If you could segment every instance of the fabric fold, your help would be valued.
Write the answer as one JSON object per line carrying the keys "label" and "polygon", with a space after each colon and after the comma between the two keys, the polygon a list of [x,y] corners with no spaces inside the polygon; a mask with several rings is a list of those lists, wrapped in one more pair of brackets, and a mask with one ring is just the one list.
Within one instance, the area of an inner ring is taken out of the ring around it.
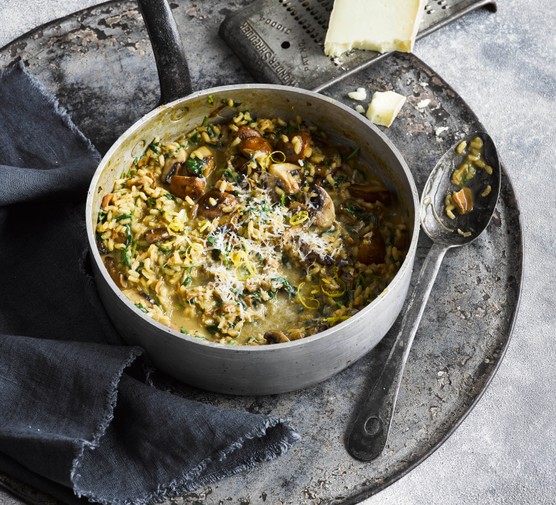
{"label": "fabric fold", "polygon": [[117,401],[118,387],[124,370],[131,365],[142,352],[140,348],[68,341],[55,341],[21,336],[1,335],[0,340],[0,399],[2,408],[2,427],[0,431],[0,451],[31,470],[59,484],[71,486],[70,469],[81,457],[85,449],[98,446],[100,441],[113,418],[113,411]]}
{"label": "fabric fold", "polygon": [[134,504],[145,505],[191,491],[283,455],[300,438],[287,419],[218,408],[155,388],[148,379],[149,362],[140,348],[127,346],[113,327],[101,303],[88,268],[84,212],[86,192],[100,155],[78,129],[53,96],[18,63],[0,74],[0,316],[0,470],[70,504],[91,501],[106,504]]}

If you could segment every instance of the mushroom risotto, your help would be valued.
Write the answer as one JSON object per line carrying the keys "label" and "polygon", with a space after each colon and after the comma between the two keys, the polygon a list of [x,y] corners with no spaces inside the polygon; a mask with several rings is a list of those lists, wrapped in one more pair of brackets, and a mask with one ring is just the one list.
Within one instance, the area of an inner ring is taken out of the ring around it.
{"label": "mushroom risotto", "polygon": [[234,110],[232,119],[207,118],[203,124],[175,139],[154,139],[115,182],[111,191],[103,196],[96,229],[98,245],[109,275],[136,307],[165,325],[187,334],[216,342],[237,345],[266,345],[300,339],[340,323],[366,306],[384,290],[399,268],[408,247],[407,226],[395,196],[361,159],[358,146],[338,145],[316,126],[297,120],[256,117],[253,112],[241,111],[238,104],[224,103],[214,110]]}

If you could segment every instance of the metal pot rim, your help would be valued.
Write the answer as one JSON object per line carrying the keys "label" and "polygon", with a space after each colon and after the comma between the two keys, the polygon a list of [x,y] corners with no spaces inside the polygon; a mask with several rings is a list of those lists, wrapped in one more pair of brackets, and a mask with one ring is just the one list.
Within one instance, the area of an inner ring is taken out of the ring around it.
{"label": "metal pot rim", "polygon": [[[88,190],[85,213],[88,244],[94,261],[98,266],[104,279],[116,295],[135,316],[142,318],[145,322],[170,335],[193,344],[211,347],[224,352],[275,352],[281,349],[288,349],[307,345],[314,341],[324,339],[348,327],[355,321],[361,318],[388,299],[388,294],[399,283],[404,271],[411,266],[416,250],[420,228],[419,197],[414,179],[404,158],[392,142],[373,124],[358,113],[334,98],[312,91],[285,85],[257,83],[248,83],[213,87],[197,91],[187,96],[159,106],[140,118],[121,135],[104,155],[95,171]],[[395,276],[382,293],[369,304],[348,319],[326,330],[302,339],[268,346],[242,346],[212,342],[184,334],[158,322],[137,309],[118,287],[107,272],[97,247],[92,217],[93,209],[93,201],[100,176],[113,155],[125,140],[139,130],[147,122],[164,112],[201,97],[238,90],[250,90],[285,91],[310,97],[320,101],[324,100],[348,113],[365,128],[373,130],[395,156],[402,167],[411,191],[414,219],[410,246],[403,262]]]}

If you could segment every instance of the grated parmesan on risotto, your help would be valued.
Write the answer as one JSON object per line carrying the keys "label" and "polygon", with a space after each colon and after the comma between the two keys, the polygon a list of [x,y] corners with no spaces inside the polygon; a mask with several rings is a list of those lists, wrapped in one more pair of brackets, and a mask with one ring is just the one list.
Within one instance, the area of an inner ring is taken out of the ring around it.
{"label": "grated parmesan on risotto", "polygon": [[399,268],[407,249],[406,226],[395,197],[361,160],[357,146],[334,145],[319,128],[304,123],[301,118],[289,122],[279,118],[257,118],[252,111],[242,111],[225,101],[235,114],[228,122],[208,121],[175,139],[154,139],[115,182],[113,189],[103,197],[96,230],[99,249],[111,277],[136,307],[158,321],[181,332],[216,342],[238,345],[261,345],[285,342],[309,336],[344,321],[371,302],[387,286]]}

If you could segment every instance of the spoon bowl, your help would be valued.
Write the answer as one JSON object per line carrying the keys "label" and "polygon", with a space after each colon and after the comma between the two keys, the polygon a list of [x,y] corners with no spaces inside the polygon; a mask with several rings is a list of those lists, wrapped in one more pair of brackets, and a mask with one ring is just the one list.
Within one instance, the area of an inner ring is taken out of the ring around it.
{"label": "spoon bowl", "polygon": [[[435,242],[443,244],[449,247],[461,246],[469,243],[476,239],[488,225],[495,209],[501,184],[499,159],[495,145],[490,136],[484,132],[473,132],[464,139],[453,145],[442,157],[431,172],[423,191],[421,199],[421,229]],[[465,143],[469,146],[474,139],[479,139],[482,144],[480,160],[485,167],[472,165],[475,175],[467,181],[466,186],[471,190],[473,197],[473,210],[465,214],[453,213],[454,217],[450,218],[446,210],[446,196],[452,193],[456,186],[452,181],[452,175],[466,160],[467,154],[457,152],[459,147]]]}
{"label": "spoon bowl", "polygon": [[501,169],[496,147],[489,135],[484,132],[473,132],[451,147],[436,164],[425,185],[421,198],[421,228],[431,239],[433,243],[424,261],[412,293],[408,300],[406,310],[392,348],[376,382],[357,408],[357,412],[347,430],[346,443],[347,450],[353,457],[362,461],[370,461],[379,456],[386,445],[403,373],[410,349],[444,256],[448,249],[463,246],[476,240],[487,227],[497,205],[501,184]]}

